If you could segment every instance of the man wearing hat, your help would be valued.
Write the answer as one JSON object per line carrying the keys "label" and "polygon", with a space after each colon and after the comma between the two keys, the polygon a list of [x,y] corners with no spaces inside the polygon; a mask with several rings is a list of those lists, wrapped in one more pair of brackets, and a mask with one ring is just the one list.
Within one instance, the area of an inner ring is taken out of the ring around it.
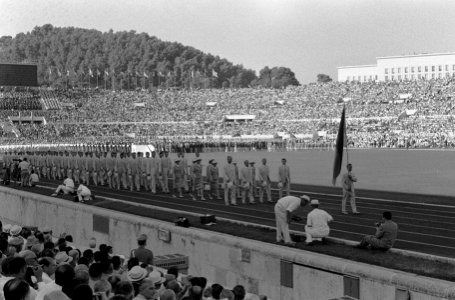
{"label": "man wearing hat", "polygon": [[264,158],[262,160],[262,164],[259,168],[259,174],[258,174],[260,185],[260,189],[259,202],[263,203],[263,200],[264,192],[266,193],[268,202],[272,202],[271,195],[271,188],[270,171],[269,167],[267,164],[267,160],[268,159]]}
{"label": "man wearing hat", "polygon": [[23,243],[24,245],[25,241],[20,235],[20,234],[22,231],[22,227],[18,225],[12,225],[12,226],[9,232],[10,234],[10,236],[8,240],[9,241],[14,238],[17,237],[23,240],[23,241],[22,245]]}
{"label": "man wearing hat", "polygon": [[148,235],[142,234],[137,237],[138,248],[131,251],[131,253],[130,257],[137,257],[140,262],[143,263],[150,265],[153,265],[153,262],[154,256],[152,251],[146,248],[147,236]]}
{"label": "man wearing hat", "polygon": [[239,177],[242,189],[242,203],[245,204],[246,202],[246,195],[248,195],[250,205],[254,203],[254,199],[252,193],[252,174],[251,170],[249,166],[249,162],[250,161],[246,160],[244,162],[244,166],[241,168]]}
{"label": "man wearing hat", "polygon": [[346,203],[349,198],[350,201],[351,209],[354,214],[359,214],[359,213],[356,207],[356,203],[354,186],[354,182],[358,182],[356,177],[352,172],[352,164],[348,163],[350,164],[347,164],[347,168],[348,172],[343,175],[342,178],[343,195],[342,202],[342,213],[344,214],[348,214],[346,210]]}
{"label": "man wearing hat", "polygon": [[172,166],[172,162],[169,156],[169,155],[168,151],[164,151],[164,157],[161,158],[161,166],[162,184],[163,192],[165,193],[169,193],[169,184],[168,182],[169,174],[171,170]]}
{"label": "man wearing hat", "polygon": [[83,203],[86,201],[92,200],[92,195],[90,189],[86,186],[81,183],[77,189],[77,195],[79,202]]}
{"label": "man wearing hat", "polygon": [[201,158],[195,158],[197,159],[193,160],[193,164],[191,168],[191,172],[193,185],[193,200],[195,200],[198,195],[203,201],[207,199],[204,198],[203,190],[202,177],[202,171]]}
{"label": "man wearing hat", "polygon": [[310,203],[312,210],[307,217],[307,223],[305,227],[306,241],[306,245],[312,245],[313,239],[316,239],[320,241],[325,237],[329,236],[330,229],[328,224],[333,221],[333,217],[325,211],[318,208],[319,206],[319,200],[313,199]]}
{"label": "man wearing hat", "polygon": [[278,185],[279,189],[279,198],[282,198],[284,190],[289,197],[290,193],[290,169],[288,165],[286,165],[287,161],[284,157],[281,161],[282,163],[283,164],[279,166],[279,181]]}
{"label": "man wearing hat", "polygon": [[[173,184],[174,190],[178,192],[178,196],[179,198],[183,198],[182,190],[184,185],[183,180],[184,182],[184,171],[183,166],[179,163],[181,163],[181,159],[176,159],[173,168]],[[172,197],[176,197],[175,193]]]}
{"label": "man wearing hat", "polygon": [[214,196],[217,200],[221,200],[220,196],[219,195],[219,170],[217,166],[217,162],[213,159],[211,159],[208,166],[207,167],[206,171],[207,181],[210,186],[210,188],[209,199],[212,200]]}
{"label": "man wearing hat", "polygon": [[[237,205],[236,200],[235,190],[236,182],[235,167],[233,163],[232,162],[232,157],[228,155],[227,159],[227,163],[224,167],[224,197],[225,205]],[[230,197],[230,202],[229,200]]]}
{"label": "man wearing hat", "polygon": [[291,241],[289,230],[289,225],[292,219],[293,215],[292,213],[300,207],[304,207],[309,203],[310,199],[307,195],[303,195],[299,197],[291,196],[286,196],[278,200],[274,208],[277,230],[276,240],[278,243],[284,241],[285,244],[291,245],[295,245],[295,243]]}
{"label": "man wearing hat", "polygon": [[250,166],[250,170],[252,178],[251,187],[253,197],[257,197],[258,195],[257,185],[256,180],[256,169],[254,160],[249,162]]}

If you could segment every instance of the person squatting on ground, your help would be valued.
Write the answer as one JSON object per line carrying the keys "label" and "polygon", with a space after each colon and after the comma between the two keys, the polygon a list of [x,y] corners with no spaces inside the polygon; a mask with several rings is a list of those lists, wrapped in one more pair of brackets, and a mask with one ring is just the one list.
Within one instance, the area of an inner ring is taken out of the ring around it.
{"label": "person squatting on ground", "polygon": [[35,187],[38,182],[39,182],[39,178],[37,174],[36,174],[34,170],[31,170],[31,173],[29,179],[29,186],[31,187]]}
{"label": "person squatting on ground", "polygon": [[66,196],[66,194],[70,194],[74,193],[74,191],[75,185],[73,180],[72,179],[65,176],[65,181],[64,179],[63,184],[58,186],[56,190],[51,196],[56,196],[60,193],[63,192]]}
{"label": "person squatting on ground", "polygon": [[311,199],[310,205],[312,208],[311,212],[307,216],[307,223],[305,227],[306,241],[306,245],[312,245],[314,239],[315,240],[322,241],[322,238],[329,236],[330,229],[328,224],[333,221],[333,217],[325,211],[319,208],[319,201],[315,199]]}
{"label": "person squatting on ground", "polygon": [[77,189],[77,195],[79,202],[83,203],[86,201],[92,200],[92,194],[88,187],[82,184],[80,184]]}
{"label": "person squatting on ground", "polygon": [[283,192],[285,191],[287,196],[291,195],[290,194],[290,185],[291,181],[290,176],[290,169],[288,165],[286,165],[287,160],[284,157],[281,161],[282,165],[279,166],[279,170],[278,174],[279,180],[278,186],[279,190],[279,198],[283,198]]}
{"label": "person squatting on ground", "polygon": [[382,221],[375,223],[376,227],[376,231],[375,235],[368,235],[363,237],[361,241],[356,247],[359,248],[366,248],[370,247],[372,249],[387,250],[393,247],[397,237],[398,233],[398,225],[392,221],[392,215],[390,211],[385,211],[382,215]]}
{"label": "person squatting on ground", "polygon": [[299,197],[291,196],[286,196],[279,199],[275,205],[274,209],[276,222],[276,241],[279,243],[283,241],[287,244],[294,245],[295,243],[291,241],[289,230],[289,225],[292,219],[293,215],[292,213],[300,207],[304,207],[310,202],[310,198],[306,195],[303,195]]}
{"label": "person squatting on ground", "polygon": [[349,214],[346,210],[346,205],[348,199],[350,202],[351,208],[353,213],[355,214],[359,214],[356,205],[354,182],[358,182],[356,177],[352,172],[352,164],[347,164],[347,170],[348,172],[343,175],[342,180],[343,193],[342,202],[342,213],[345,214]]}

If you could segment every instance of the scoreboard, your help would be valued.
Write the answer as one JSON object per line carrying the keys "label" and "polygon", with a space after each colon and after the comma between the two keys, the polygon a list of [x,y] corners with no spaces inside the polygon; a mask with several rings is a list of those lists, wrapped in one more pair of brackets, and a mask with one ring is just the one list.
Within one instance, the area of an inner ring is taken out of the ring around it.
{"label": "scoreboard", "polygon": [[38,86],[37,75],[37,65],[13,64],[0,64],[0,86]]}

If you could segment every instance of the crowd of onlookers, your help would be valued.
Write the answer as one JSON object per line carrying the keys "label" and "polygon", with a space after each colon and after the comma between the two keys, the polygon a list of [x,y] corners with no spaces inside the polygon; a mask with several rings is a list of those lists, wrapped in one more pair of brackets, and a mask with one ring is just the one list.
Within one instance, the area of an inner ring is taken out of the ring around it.
{"label": "crowd of onlookers", "polygon": [[43,116],[47,120],[47,125],[19,126],[20,135],[15,139],[9,136],[3,141],[16,143],[39,142],[90,142],[94,140],[106,142],[127,141],[137,143],[155,141],[160,138],[193,140],[202,138],[207,140],[257,136],[262,140],[293,136],[306,142],[334,142],[338,128],[343,102],[346,106],[348,138],[352,147],[452,147],[454,128],[451,122],[455,109],[451,98],[455,96],[455,81],[452,77],[442,79],[394,82],[347,82],[315,83],[283,89],[267,89],[261,88],[194,90],[179,89],[128,91],[92,90],[54,90],[44,89],[19,92],[3,92],[0,107],[9,107],[8,97],[23,95],[23,102],[28,103],[30,96],[33,100],[40,95],[46,111],[35,111],[29,107],[12,110],[0,110],[0,116],[5,123],[7,116],[29,115],[31,109],[34,116]]}
{"label": "crowd of onlookers", "polygon": [[246,293],[245,288],[241,285],[234,286],[232,290],[224,287],[219,284],[210,284],[205,277],[186,276],[181,274],[177,266],[172,266],[165,271],[154,266],[154,254],[149,248],[146,234],[139,235],[137,239],[137,246],[132,249],[128,258],[122,255],[116,255],[113,248],[103,243],[97,247],[95,239],[90,240],[90,245],[86,249],[78,247],[74,244],[72,236],[63,234],[57,239],[52,237],[52,230],[48,228],[24,227],[7,224],[3,226],[0,221],[0,299],[9,300],[63,300],[67,299],[82,300],[92,299],[101,300],[178,300],[221,299],[232,300],[255,299],[267,300],[267,296],[258,296]]}

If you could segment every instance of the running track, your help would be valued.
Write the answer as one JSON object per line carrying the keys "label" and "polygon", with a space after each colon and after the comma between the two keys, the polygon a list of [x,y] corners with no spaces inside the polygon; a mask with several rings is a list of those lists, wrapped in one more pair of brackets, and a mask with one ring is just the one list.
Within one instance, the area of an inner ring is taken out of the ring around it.
{"label": "running track", "polygon": [[[375,233],[374,223],[380,220],[383,212],[387,210],[392,212],[394,221],[399,224],[399,233],[395,248],[403,249],[442,256],[455,258],[455,203],[451,197],[418,195],[389,192],[357,190],[357,205],[360,215],[341,215],[341,192],[339,188],[320,186],[293,185],[291,194],[298,195],[304,193],[313,198],[319,199],[321,203],[320,208],[325,210],[333,216],[335,221],[331,223],[331,236],[348,240],[359,241],[363,235]],[[143,191],[139,192],[123,190],[112,190],[107,187],[98,187],[90,186],[91,190],[99,197],[113,198],[142,205],[150,205],[203,214],[213,214],[220,217],[271,226],[275,226],[273,207],[272,203],[256,204],[241,204],[237,206],[225,206],[223,200],[194,201],[187,196],[182,199],[163,194],[153,195],[149,192]],[[304,231],[305,220],[300,223],[293,223],[290,230]],[[40,185],[51,189],[55,189],[57,182],[48,182],[40,182]],[[299,215],[306,216],[310,209],[306,207],[297,212]],[[277,190],[272,190],[272,197],[275,201],[278,197]]]}

